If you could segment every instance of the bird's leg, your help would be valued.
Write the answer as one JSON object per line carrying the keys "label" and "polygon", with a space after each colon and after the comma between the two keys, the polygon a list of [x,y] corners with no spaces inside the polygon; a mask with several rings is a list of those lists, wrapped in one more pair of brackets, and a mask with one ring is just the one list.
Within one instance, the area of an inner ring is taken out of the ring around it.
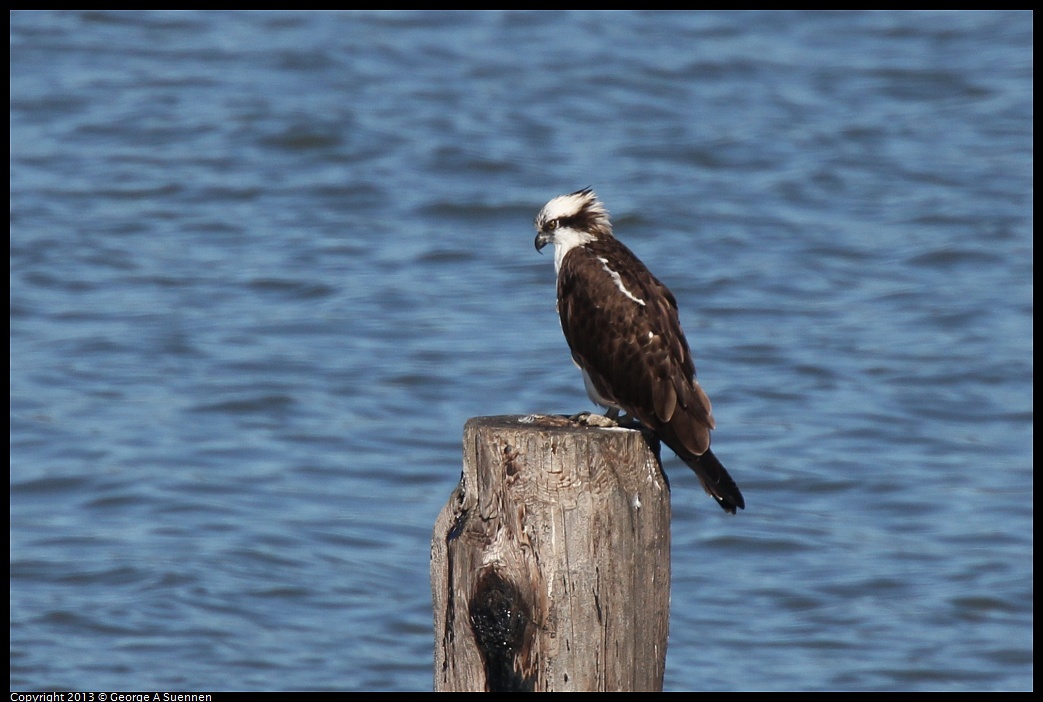
{"label": "bird's leg", "polygon": [[637,428],[641,426],[639,421],[633,415],[621,412],[621,408],[611,408],[606,412],[605,417],[615,422],[616,426],[627,428]]}
{"label": "bird's leg", "polygon": [[617,419],[619,412],[619,408],[612,408],[604,415],[597,414],[585,411],[572,416],[570,419],[575,422],[587,426],[592,426],[606,428],[610,428],[619,426]]}
{"label": "bird's leg", "polygon": [[639,423],[633,415],[624,412],[619,408],[610,408],[605,416],[615,421],[617,425],[623,427],[637,425]]}

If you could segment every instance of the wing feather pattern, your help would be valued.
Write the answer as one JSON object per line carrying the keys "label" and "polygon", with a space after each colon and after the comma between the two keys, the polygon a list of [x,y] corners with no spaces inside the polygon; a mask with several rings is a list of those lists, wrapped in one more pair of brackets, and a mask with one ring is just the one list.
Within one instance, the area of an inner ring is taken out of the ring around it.
{"label": "wing feather pattern", "polygon": [[558,301],[562,328],[576,362],[585,372],[602,399],[616,405],[648,427],[699,475],[705,489],[728,512],[745,506],[740,490],[710,450],[710,430],[714,428],[711,403],[695,378],[694,362],[681,326],[675,296],[621,243],[610,235],[573,248],[564,257],[558,274]]}

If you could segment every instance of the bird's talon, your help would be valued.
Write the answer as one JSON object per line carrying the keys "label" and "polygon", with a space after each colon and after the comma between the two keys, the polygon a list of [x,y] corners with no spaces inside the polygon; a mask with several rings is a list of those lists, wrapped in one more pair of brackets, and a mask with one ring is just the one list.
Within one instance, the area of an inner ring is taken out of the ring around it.
{"label": "bird's talon", "polygon": [[611,428],[619,427],[619,423],[613,419],[609,417],[589,412],[582,412],[570,417],[570,420],[581,425],[590,427]]}

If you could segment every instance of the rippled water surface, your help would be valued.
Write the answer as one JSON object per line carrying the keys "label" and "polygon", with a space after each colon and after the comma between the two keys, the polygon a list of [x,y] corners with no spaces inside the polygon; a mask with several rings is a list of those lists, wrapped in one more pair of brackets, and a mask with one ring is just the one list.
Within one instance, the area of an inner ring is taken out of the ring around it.
{"label": "rippled water surface", "polygon": [[748,510],[728,518],[673,456],[673,586],[667,689],[1031,689],[1033,666],[1033,265],[1033,18],[1031,14],[140,13],[13,13],[10,17],[11,688],[430,690],[433,642],[428,567],[431,526],[459,477],[461,428],[469,416],[590,409],[554,315],[552,258],[533,252],[532,216],[551,196],[592,185],[613,213],[617,233],[673,290],[718,422],[714,448],[744,489]]}

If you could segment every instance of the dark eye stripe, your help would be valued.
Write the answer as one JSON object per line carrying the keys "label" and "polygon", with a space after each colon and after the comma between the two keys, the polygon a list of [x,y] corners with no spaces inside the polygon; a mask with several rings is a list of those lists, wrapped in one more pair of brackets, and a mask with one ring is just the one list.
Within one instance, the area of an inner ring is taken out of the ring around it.
{"label": "dark eye stripe", "polygon": [[584,211],[572,216],[558,218],[556,227],[557,226],[569,227],[583,231],[590,223],[591,216]]}

